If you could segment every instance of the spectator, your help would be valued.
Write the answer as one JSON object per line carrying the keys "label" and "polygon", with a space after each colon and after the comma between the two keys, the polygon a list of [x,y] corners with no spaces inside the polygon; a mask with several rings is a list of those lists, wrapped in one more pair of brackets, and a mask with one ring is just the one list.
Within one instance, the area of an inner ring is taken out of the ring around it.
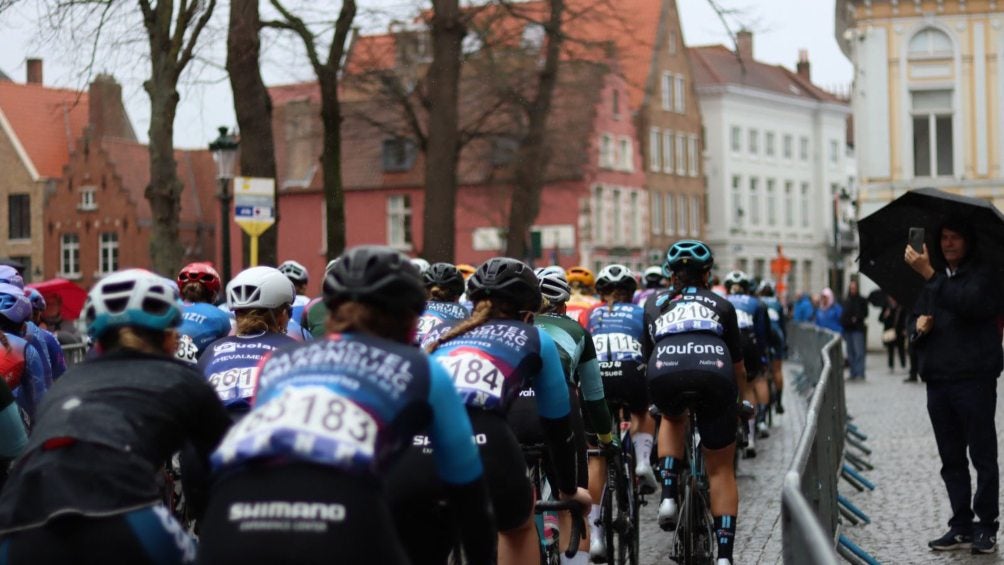
{"label": "spectator", "polygon": [[841,305],[835,302],[833,291],[828,287],[823,289],[820,295],[819,304],[815,314],[815,321],[816,325],[841,334],[842,329],[840,322],[842,311]]}
{"label": "spectator", "polygon": [[888,356],[888,365],[890,374],[894,373],[896,355],[898,354],[901,368],[906,369],[906,311],[893,297],[888,296],[884,307],[878,319],[883,325],[882,341],[887,350]]}
{"label": "spectator", "polygon": [[815,307],[809,293],[805,292],[800,294],[793,307],[792,320],[796,322],[813,322],[815,318]]}
{"label": "spectator", "polygon": [[866,334],[866,322],[868,314],[868,302],[859,292],[858,281],[852,278],[849,283],[847,296],[841,306],[842,311],[839,318],[840,324],[847,347],[848,359],[851,380],[864,380],[865,376]]}
{"label": "spectator", "polygon": [[[942,464],[941,475],[945,483],[952,511],[948,533],[928,543],[932,549],[943,550],[971,547],[972,553],[993,553],[996,549],[999,508],[999,476],[995,422],[997,378],[1004,367],[1004,360],[996,320],[1001,311],[999,288],[988,265],[979,262],[977,238],[966,223],[954,220],[945,223],[938,231],[939,246],[934,250],[934,267],[926,245],[920,254],[907,245],[904,260],[926,281],[914,309],[917,316],[914,339],[918,355],[920,376],[927,384],[927,406]],[[975,497],[971,489],[967,450],[977,474]]]}

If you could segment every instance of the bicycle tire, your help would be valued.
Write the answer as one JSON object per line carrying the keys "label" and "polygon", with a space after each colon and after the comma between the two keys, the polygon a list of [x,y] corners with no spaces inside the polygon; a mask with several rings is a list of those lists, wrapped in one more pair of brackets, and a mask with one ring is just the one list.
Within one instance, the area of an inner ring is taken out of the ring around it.
{"label": "bicycle tire", "polygon": [[633,457],[627,454],[623,454],[617,471],[618,481],[616,496],[617,500],[617,526],[614,528],[616,532],[616,554],[611,550],[612,561],[618,565],[638,565],[639,555],[639,537],[638,490],[639,486],[633,470],[634,464]]}

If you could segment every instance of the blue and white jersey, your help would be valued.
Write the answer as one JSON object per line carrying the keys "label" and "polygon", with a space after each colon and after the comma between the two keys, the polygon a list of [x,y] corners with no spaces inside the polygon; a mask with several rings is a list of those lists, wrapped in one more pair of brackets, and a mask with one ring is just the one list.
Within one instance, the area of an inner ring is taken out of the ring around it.
{"label": "blue and white jersey", "polygon": [[296,320],[301,320],[305,307],[309,303],[312,299],[304,295],[296,295],[292,304],[292,308],[291,319]]}
{"label": "blue and white jersey", "polygon": [[443,328],[455,322],[468,319],[471,311],[459,303],[438,301],[428,301],[424,312],[419,318],[416,339],[416,343],[420,345],[428,343],[430,334],[440,334]]}
{"label": "blue and white jersey", "polygon": [[363,334],[344,333],[280,349],[265,356],[258,381],[254,409],[231,429],[210,459],[217,470],[240,466],[256,459],[283,459],[304,461],[350,471],[377,474],[418,435],[427,433],[432,443],[441,479],[452,484],[467,484],[483,473],[469,418],[446,372],[415,347]]}
{"label": "blue and white jersey", "polygon": [[211,343],[230,334],[231,330],[231,319],[229,314],[208,303],[186,303],[182,310],[182,324],[178,327],[179,337],[179,345],[175,357],[191,364],[196,364],[203,350]]}
{"label": "blue and white jersey", "polygon": [[628,362],[645,363],[641,349],[641,341],[644,331],[644,308],[634,303],[616,303],[611,306],[604,304],[597,305],[589,313],[586,327],[592,335],[598,362]]}
{"label": "blue and white jersey", "polygon": [[29,328],[34,327],[38,330],[38,334],[44,346],[47,351],[52,370],[52,376],[53,380],[58,379],[66,370],[66,363],[62,348],[58,340],[54,334],[40,328],[33,323],[29,323]]}
{"label": "blue and white jersey", "polygon": [[9,348],[0,347],[0,374],[7,383],[9,388],[13,393],[19,407],[30,417],[34,415],[35,409],[49,387],[46,382],[42,358],[40,352],[26,340],[13,334],[4,332]]}
{"label": "blue and white jersey", "polygon": [[782,343],[785,338],[783,311],[783,307],[780,302],[776,297],[763,297],[759,299],[766,305],[769,322],[770,330],[776,339],[780,339]]}
{"label": "blue and white jersey", "polygon": [[37,350],[41,361],[43,379],[45,384],[46,390],[52,386],[54,374],[48,348],[42,334],[43,330],[30,321],[25,322],[23,338]]}
{"label": "blue and white jersey", "polygon": [[200,371],[214,389],[226,408],[232,412],[248,412],[251,407],[259,370],[258,366],[264,356],[273,351],[296,342],[292,338],[278,333],[266,332],[253,336],[231,336],[220,339],[209,345],[199,359],[198,366]]}
{"label": "blue and white jersey", "polygon": [[726,297],[735,308],[740,332],[750,332],[756,337],[758,348],[763,356],[765,355],[769,336],[770,326],[769,317],[766,306],[755,296],[741,294],[730,294]]}
{"label": "blue and white jersey", "polygon": [[551,336],[541,329],[520,321],[496,319],[488,321],[443,344],[432,354],[432,358],[444,368],[467,406],[505,413],[520,390],[531,385],[536,391],[539,414],[545,418],[556,419],[569,414],[568,389],[557,348]]}

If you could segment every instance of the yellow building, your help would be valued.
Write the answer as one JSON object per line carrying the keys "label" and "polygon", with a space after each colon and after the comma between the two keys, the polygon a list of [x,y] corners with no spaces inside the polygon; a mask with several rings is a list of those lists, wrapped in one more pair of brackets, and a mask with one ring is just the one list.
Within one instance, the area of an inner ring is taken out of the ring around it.
{"label": "yellow building", "polygon": [[855,70],[852,100],[855,148],[858,160],[859,215],[863,217],[911,188],[931,186],[993,200],[1004,209],[1004,55],[1004,3],[993,0],[836,0],[836,37],[846,55],[851,59]]}

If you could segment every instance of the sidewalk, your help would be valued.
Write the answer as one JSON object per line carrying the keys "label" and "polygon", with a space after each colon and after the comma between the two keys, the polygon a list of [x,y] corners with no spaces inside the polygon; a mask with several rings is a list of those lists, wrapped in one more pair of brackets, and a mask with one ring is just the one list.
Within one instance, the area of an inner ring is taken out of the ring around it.
{"label": "sidewalk", "polygon": [[[902,383],[907,371],[898,369],[890,376],[884,353],[869,355],[867,361],[867,379],[863,382],[846,381],[848,411],[861,431],[868,435],[867,446],[874,451],[869,459],[876,469],[865,473],[866,477],[877,485],[876,490],[859,493],[843,480],[839,486],[841,494],[847,497],[871,518],[872,524],[855,526],[844,524],[843,534],[884,563],[988,564],[1004,562],[1004,551],[993,555],[974,556],[965,551],[935,552],[928,549],[926,542],[946,532],[950,511],[947,496],[940,474],[940,462],[926,408],[926,392],[924,383]],[[1004,422],[1004,403],[997,401],[999,457],[1004,456],[1004,436],[999,433]]]}

